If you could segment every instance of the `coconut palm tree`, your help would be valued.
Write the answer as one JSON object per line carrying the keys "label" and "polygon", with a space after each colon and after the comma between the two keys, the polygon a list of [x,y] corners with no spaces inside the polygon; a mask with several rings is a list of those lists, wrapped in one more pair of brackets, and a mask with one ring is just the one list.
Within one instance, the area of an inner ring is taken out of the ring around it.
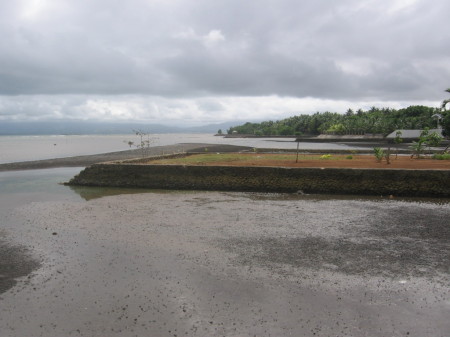
{"label": "coconut palm tree", "polygon": [[[447,137],[447,138],[450,137],[450,111],[446,111],[446,104],[449,103],[450,103],[450,99],[447,99],[442,102],[441,108],[443,115],[442,121],[443,135]],[[445,150],[446,152],[450,146],[450,143]],[[450,88],[445,91],[449,93],[450,93]]]}
{"label": "coconut palm tree", "polygon": [[[447,99],[443,101],[441,105],[441,109],[444,110],[446,110],[446,104],[449,103],[450,103],[450,99]],[[450,93],[450,88],[448,89],[444,90],[449,93]]]}

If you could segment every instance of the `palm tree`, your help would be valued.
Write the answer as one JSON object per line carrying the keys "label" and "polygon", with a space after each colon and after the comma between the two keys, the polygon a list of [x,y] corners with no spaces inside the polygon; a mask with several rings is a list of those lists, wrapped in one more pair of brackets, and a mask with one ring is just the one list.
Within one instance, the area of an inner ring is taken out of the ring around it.
{"label": "palm tree", "polygon": [[[447,99],[443,101],[441,105],[441,109],[445,111],[446,109],[446,104],[449,103],[450,103],[450,99]],[[444,90],[449,93],[450,93],[450,88],[448,89]]]}
{"label": "palm tree", "polygon": [[[441,107],[443,113],[442,124],[443,131],[443,135],[447,137],[450,137],[450,111],[446,111],[446,104],[450,102],[450,99],[447,99],[443,101]],[[445,150],[443,151],[447,151],[450,146],[450,143]],[[445,91],[449,93],[450,93],[450,88]]]}

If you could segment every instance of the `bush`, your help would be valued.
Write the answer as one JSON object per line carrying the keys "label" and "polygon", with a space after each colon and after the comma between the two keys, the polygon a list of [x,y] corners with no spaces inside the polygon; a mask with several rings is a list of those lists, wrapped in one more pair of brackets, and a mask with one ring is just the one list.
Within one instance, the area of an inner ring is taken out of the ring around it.
{"label": "bush", "polygon": [[351,155],[349,155],[344,158],[348,159],[353,159],[353,156]]}
{"label": "bush", "polygon": [[435,154],[431,157],[434,159],[439,160],[450,160],[450,153],[445,153],[443,154]]}
{"label": "bush", "polygon": [[383,158],[385,155],[385,153],[383,149],[379,147],[375,147],[374,149],[373,147],[375,157],[378,162],[381,162]]}
{"label": "bush", "polygon": [[327,154],[320,156],[320,159],[330,159],[331,158],[331,154]]}

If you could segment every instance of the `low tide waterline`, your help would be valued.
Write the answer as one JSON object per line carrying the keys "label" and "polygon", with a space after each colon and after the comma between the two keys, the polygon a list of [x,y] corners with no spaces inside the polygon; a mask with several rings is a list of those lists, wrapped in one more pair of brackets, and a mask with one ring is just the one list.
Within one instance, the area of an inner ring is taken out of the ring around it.
{"label": "low tide waterline", "polygon": [[450,330],[448,292],[449,273],[448,266],[450,237],[447,220],[450,215],[450,204],[445,200],[393,199],[366,197],[285,194],[176,191],[172,192],[89,188],[74,189],[58,184],[76,174],[82,168],[56,168],[41,170],[0,172],[0,292],[0,336],[68,336],[74,334],[86,336],[185,336],[284,336],[335,335],[384,337],[393,335],[424,336],[443,336]]}
{"label": "low tide waterline", "polygon": [[[0,136],[0,164],[7,163],[87,155],[129,150],[129,141],[139,144],[140,140],[136,135],[64,135],[42,136]],[[271,148],[296,149],[296,143],[293,138],[226,138],[209,134],[152,134],[150,140],[152,146],[161,146],[186,143],[217,144],[221,144],[263,148]],[[356,146],[350,146],[342,144],[302,143],[302,149],[339,149],[343,150],[364,149]],[[181,145],[180,151],[184,150]]]}

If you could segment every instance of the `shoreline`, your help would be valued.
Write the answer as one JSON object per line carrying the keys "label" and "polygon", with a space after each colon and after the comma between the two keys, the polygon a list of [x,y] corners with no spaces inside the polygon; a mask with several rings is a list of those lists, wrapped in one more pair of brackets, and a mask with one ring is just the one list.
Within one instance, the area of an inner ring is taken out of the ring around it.
{"label": "shoreline", "polygon": [[[7,163],[0,164],[0,172],[4,171],[25,170],[64,167],[84,167],[99,163],[105,162],[125,160],[136,159],[142,156],[141,149],[128,150],[96,154],[48,159]],[[224,152],[229,152],[246,150],[250,150],[250,147],[230,145],[222,145],[202,143],[180,143],[178,144],[152,147],[145,149],[147,155],[153,156],[154,155],[168,154],[180,152],[195,152],[204,151],[206,147],[209,151]]]}
{"label": "shoreline", "polygon": [[[0,172],[53,168],[64,167],[86,167],[95,164],[114,161],[122,161],[126,160],[139,159],[142,155],[141,149],[128,150],[86,155],[64,157],[27,161],[22,161],[6,163],[0,163]],[[254,147],[249,146],[222,144],[200,143],[177,143],[177,144],[157,146],[146,149],[145,156],[154,156],[172,154],[183,152],[189,153],[200,152],[253,152]],[[307,153],[312,154],[346,154],[350,153],[365,154],[373,154],[372,149],[362,150],[358,150],[316,149],[304,149],[300,148],[298,153],[303,154]],[[287,152],[296,153],[297,149],[269,148],[257,148],[259,153],[268,152],[272,153],[277,152]],[[410,154],[410,151],[402,148],[397,153],[402,155]]]}

